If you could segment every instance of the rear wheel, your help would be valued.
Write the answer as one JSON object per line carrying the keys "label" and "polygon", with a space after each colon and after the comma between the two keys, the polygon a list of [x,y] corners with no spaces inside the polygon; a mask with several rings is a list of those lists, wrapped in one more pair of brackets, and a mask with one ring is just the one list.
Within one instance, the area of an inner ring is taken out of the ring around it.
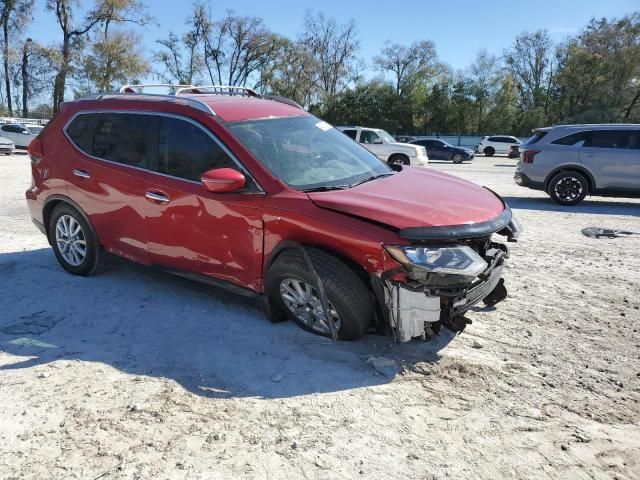
{"label": "rear wheel", "polygon": [[452,161],[455,164],[459,164],[463,162],[463,156],[460,154],[458,153],[454,155],[453,154]]}
{"label": "rear wheel", "polygon": [[589,185],[585,176],[577,172],[571,171],[557,173],[550,181],[548,189],[548,193],[555,202],[561,205],[576,205],[584,199],[588,192]]}
{"label": "rear wheel", "polygon": [[390,164],[400,165],[407,166],[405,165],[410,165],[410,161],[408,157],[404,155],[400,154],[392,154],[388,160],[389,165]]}
{"label": "rear wheel", "polygon": [[[329,312],[334,322],[340,340],[354,340],[362,336],[371,323],[373,316],[373,307],[369,292],[363,282],[352,269],[328,253],[314,249],[307,249],[316,272],[321,278],[329,305]],[[301,253],[292,250],[283,252],[272,265],[267,276],[267,292],[282,311],[300,327],[312,333],[327,337],[331,336],[329,324],[324,314],[319,295],[314,286],[315,282]]]}
{"label": "rear wheel", "polygon": [[93,230],[81,214],[74,208],[66,204],[61,204],[55,207],[50,218],[49,229],[49,236],[57,259],[63,268],[69,272],[76,275],[87,276],[96,274],[103,270],[106,264],[106,259],[104,254],[101,250]]}
{"label": "rear wheel", "polygon": [[489,157],[492,157],[495,153],[495,149],[492,147],[486,147],[484,150],[484,154]]}

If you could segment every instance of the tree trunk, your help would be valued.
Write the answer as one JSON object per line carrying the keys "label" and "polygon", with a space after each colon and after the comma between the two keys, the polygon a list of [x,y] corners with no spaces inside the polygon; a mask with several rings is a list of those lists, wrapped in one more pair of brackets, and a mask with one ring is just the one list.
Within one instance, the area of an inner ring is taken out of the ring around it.
{"label": "tree trunk", "polygon": [[22,117],[28,117],[29,84],[28,65],[29,47],[29,43],[25,42],[23,49],[23,55],[21,68],[22,78]]}
{"label": "tree trunk", "polygon": [[11,85],[9,71],[9,54],[8,31],[8,16],[7,14],[2,26],[3,28],[3,36],[4,40],[3,49],[3,60],[4,68],[5,84],[7,99],[7,107],[9,115],[12,116],[13,114],[12,106],[11,89]]}
{"label": "tree trunk", "polygon": [[53,109],[54,113],[58,113],[61,104],[64,100],[66,77],[68,70],[70,58],[69,43],[69,36],[64,37],[62,51],[62,60],[59,72],[57,74],[54,81],[53,100]]}

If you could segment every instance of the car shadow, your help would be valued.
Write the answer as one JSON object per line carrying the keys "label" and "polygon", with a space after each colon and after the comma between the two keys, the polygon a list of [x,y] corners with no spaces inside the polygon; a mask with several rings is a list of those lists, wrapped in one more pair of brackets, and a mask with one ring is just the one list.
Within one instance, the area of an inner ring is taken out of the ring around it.
{"label": "car shadow", "polygon": [[372,356],[391,359],[396,367],[411,363],[439,361],[441,351],[455,338],[455,334],[445,331],[431,341],[395,345],[389,337],[369,335],[358,341],[333,344],[330,340],[304,332],[291,322],[271,324],[253,302],[187,287],[180,283],[117,264],[110,267],[101,275],[87,278],[70,275],[58,265],[50,248],[0,254],[0,276],[3,280],[0,297],[0,350],[19,358],[10,357],[15,362],[0,364],[0,371],[26,369],[61,360],[74,360],[103,363],[130,375],[158,377],[173,380],[195,394],[207,397],[242,397],[281,398],[338,391],[388,383],[394,375],[376,371],[368,361]]}
{"label": "car shadow", "polygon": [[569,213],[578,213],[608,215],[625,216],[636,216],[640,217],[640,203],[627,202],[621,201],[617,202],[604,200],[600,197],[587,198],[577,205],[573,206],[562,206],[555,203],[550,198],[520,197],[514,197],[506,196],[502,197],[510,207],[515,209],[536,210]]}

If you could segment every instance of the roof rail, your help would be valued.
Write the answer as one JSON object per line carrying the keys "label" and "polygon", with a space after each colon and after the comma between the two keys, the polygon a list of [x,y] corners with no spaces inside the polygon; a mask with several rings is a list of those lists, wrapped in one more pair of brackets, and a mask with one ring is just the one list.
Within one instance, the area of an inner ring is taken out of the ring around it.
{"label": "roof rail", "polygon": [[176,95],[179,90],[187,88],[196,88],[192,85],[188,84],[129,84],[122,86],[119,90],[120,93],[144,93],[144,88],[156,88],[160,87],[169,89],[169,94]]}
{"label": "roof rail", "polygon": [[110,92],[106,93],[97,93],[88,95],[79,99],[80,101],[91,100],[103,100],[112,99],[135,100],[146,99],[157,98],[184,104],[185,103],[198,110],[210,115],[215,116],[216,114],[210,106],[204,102],[192,97],[177,97],[173,95],[141,93],[133,92],[122,93],[118,92]]}
{"label": "roof rail", "polygon": [[248,87],[223,85],[201,85],[197,86],[186,86],[178,89],[175,93],[175,95],[186,94],[217,94],[240,95],[244,95],[261,98],[262,96],[253,89]]}

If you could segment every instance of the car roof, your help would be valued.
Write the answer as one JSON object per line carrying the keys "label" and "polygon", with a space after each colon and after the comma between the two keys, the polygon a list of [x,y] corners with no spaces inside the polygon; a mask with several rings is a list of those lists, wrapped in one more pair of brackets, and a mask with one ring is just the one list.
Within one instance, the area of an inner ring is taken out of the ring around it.
{"label": "car roof", "polygon": [[232,122],[263,119],[282,117],[289,117],[310,116],[309,113],[300,108],[273,100],[261,98],[237,96],[232,95],[204,94],[185,94],[176,98],[191,98],[201,102],[207,105],[225,122]]}
{"label": "car roof", "polygon": [[578,124],[556,125],[549,127],[537,128],[533,131],[537,131],[548,132],[554,129],[561,129],[565,128],[572,129],[623,129],[634,128],[632,129],[640,128],[640,124],[609,123],[603,123],[599,124]]}

